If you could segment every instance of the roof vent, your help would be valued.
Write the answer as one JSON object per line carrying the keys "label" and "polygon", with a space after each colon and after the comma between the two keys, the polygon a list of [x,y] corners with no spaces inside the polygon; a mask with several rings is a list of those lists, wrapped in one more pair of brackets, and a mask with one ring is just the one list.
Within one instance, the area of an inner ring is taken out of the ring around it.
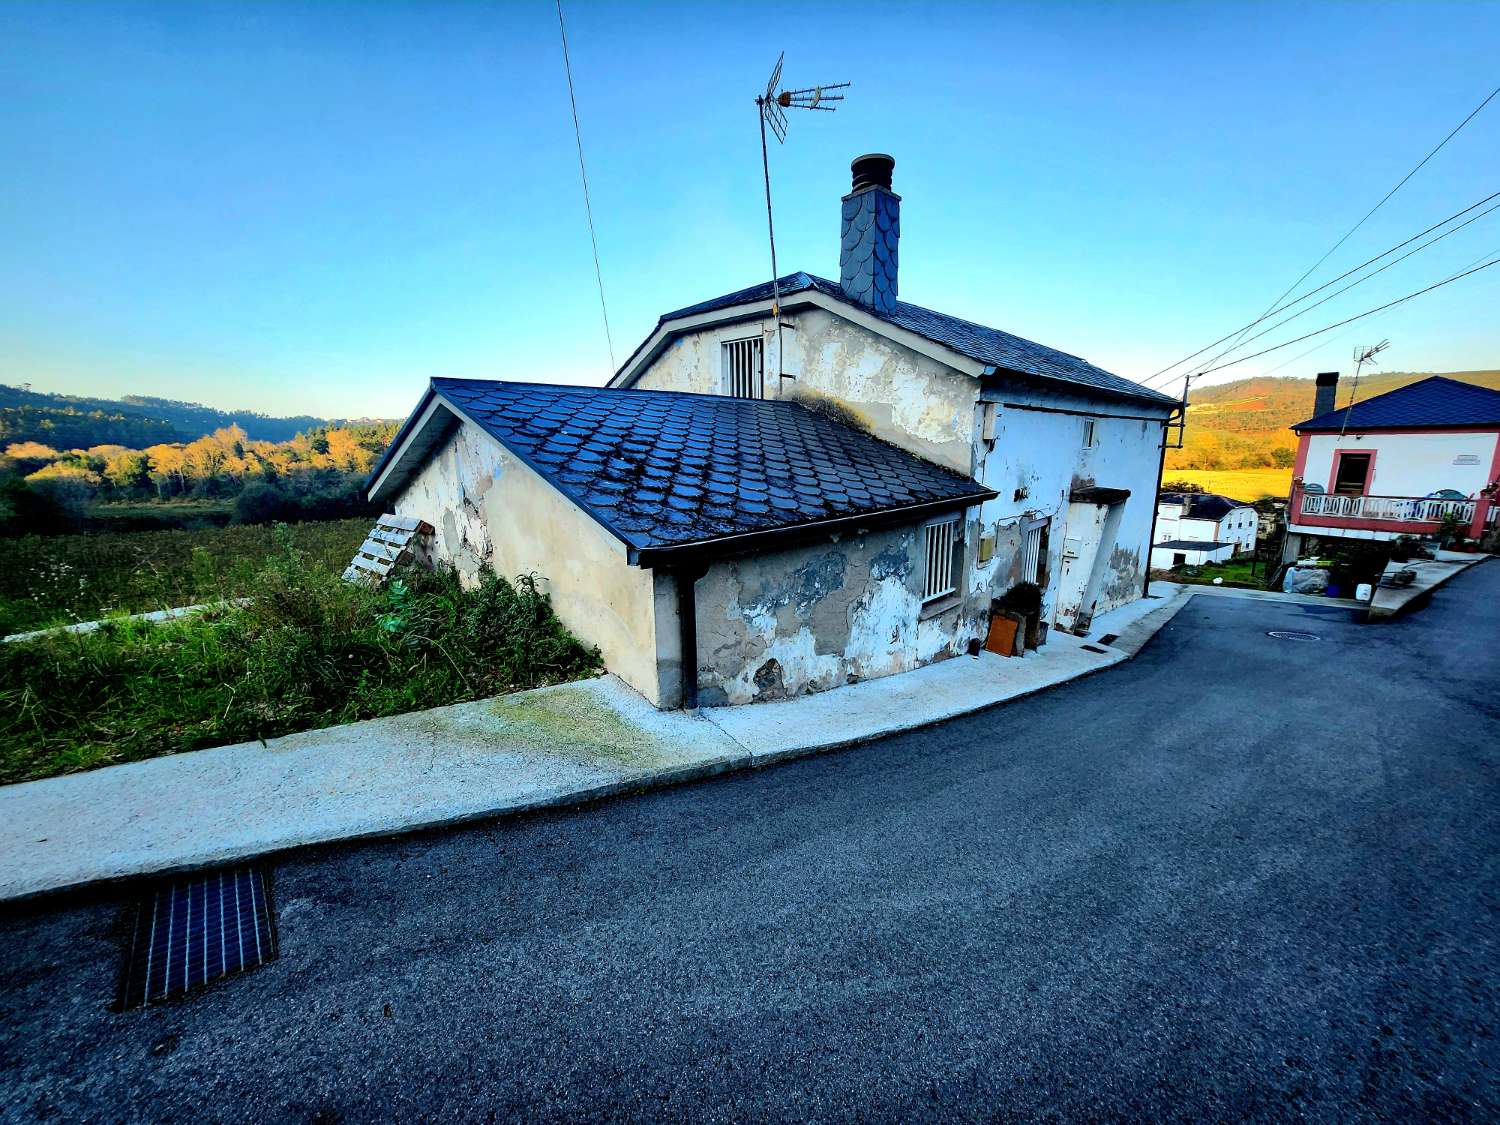
{"label": "roof vent", "polygon": [[852,177],[852,191],[856,192],[871,187],[881,187],[889,191],[892,187],[892,175],[895,161],[891,156],[883,154],[868,154],[857,158],[851,163]]}

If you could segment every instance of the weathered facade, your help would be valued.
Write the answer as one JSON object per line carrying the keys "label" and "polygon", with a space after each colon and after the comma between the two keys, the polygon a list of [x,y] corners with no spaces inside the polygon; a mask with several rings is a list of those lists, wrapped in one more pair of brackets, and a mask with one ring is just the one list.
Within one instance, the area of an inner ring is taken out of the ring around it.
{"label": "weathered facade", "polygon": [[1142,595],[1169,399],[1051,348],[898,300],[899,197],[891,191],[889,157],[856,160],[854,188],[842,201],[840,282],[798,274],[665,315],[604,391],[438,380],[372,478],[371,496],[394,495],[397,510],[437,526],[435,554],[471,577],[482,569],[543,575],[563,622],[600,648],[607,665],[659,705],[744,703],[775,699],[912,669],[963,652],[986,633],[993,600],[1025,581],[1042,586],[1044,621],[1084,633],[1093,617]]}

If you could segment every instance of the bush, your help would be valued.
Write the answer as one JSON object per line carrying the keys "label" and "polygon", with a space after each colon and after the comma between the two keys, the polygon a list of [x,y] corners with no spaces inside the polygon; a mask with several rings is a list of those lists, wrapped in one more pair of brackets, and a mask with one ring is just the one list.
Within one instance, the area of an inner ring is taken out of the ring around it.
{"label": "bush", "polygon": [[259,524],[285,521],[289,512],[297,509],[295,502],[278,488],[268,483],[254,482],[247,485],[234,500],[232,521],[236,524]]}
{"label": "bush", "polygon": [[0,648],[0,782],[11,782],[442,705],[575,678],[597,670],[598,656],[564,629],[532,576],[521,576],[513,584],[488,574],[477,589],[464,590],[454,572],[406,568],[380,589],[348,583],[306,562],[288,544],[255,579],[248,606],[217,608],[195,618],[155,626],[126,620],[87,635],[62,634]]}

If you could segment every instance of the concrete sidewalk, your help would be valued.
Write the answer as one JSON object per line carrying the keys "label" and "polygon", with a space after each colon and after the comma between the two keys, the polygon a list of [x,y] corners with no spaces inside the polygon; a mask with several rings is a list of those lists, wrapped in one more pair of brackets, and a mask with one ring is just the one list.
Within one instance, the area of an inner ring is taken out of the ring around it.
{"label": "concrete sidewalk", "polygon": [[[1434,560],[1414,560],[1404,563],[1393,562],[1388,563],[1380,585],[1376,587],[1369,609],[1369,621],[1385,620],[1410,610],[1421,599],[1468,568],[1488,559],[1489,555],[1444,551],[1438,551]],[[1392,574],[1404,569],[1414,570],[1417,579],[1409,586],[1388,586],[1383,584]]]}
{"label": "concrete sidewalk", "polygon": [[[204,868],[318,843],[392,834],[598,799],[822,751],[928,725],[1033,693],[1126,661],[1189,601],[1191,590],[1163,588],[1166,597],[1138,602],[1095,620],[1089,639],[1054,632],[1043,650],[1021,658],[957,657],[911,672],[781,702],[708,710],[697,716],[657,710],[613,676],[272,739],[188,753],[0,788],[0,900],[9,900],[106,881]],[[1094,639],[1113,633],[1119,638],[1107,647]]]}

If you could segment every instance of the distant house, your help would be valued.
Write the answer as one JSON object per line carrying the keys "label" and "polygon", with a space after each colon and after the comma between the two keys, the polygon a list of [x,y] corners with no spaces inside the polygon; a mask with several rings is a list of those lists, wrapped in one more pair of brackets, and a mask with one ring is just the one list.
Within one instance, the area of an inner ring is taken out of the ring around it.
{"label": "distant house", "polygon": [[1459,522],[1469,537],[1478,538],[1495,525],[1497,481],[1500,477],[1500,392],[1444,377],[1432,377],[1342,408],[1336,408],[1338,373],[1318,374],[1314,417],[1291,427],[1299,439],[1288,509],[1288,533],[1283,557],[1290,560],[1311,550],[1319,539],[1391,540],[1403,535],[1430,535],[1438,532],[1446,516]]}
{"label": "distant house", "polygon": [[1094,616],[1142,596],[1164,429],[1176,401],[1051,347],[896,299],[900,198],[892,190],[890,157],[856,159],[852,189],[841,201],[840,281],[798,273],[665,314],[605,388],[435,378],[369,480],[367,495],[385,508],[435,527],[431,552],[474,581],[483,570],[541,575],[561,621],[600,649],[607,666],[661,708],[765,701],[903,671],[964,652],[986,633],[992,601],[1023,580],[1043,587],[1043,616],[1054,628],[1086,633]]}
{"label": "distant house", "polygon": [[1249,552],[1255,549],[1260,516],[1252,505],[1218,494],[1204,493],[1162,492],[1157,501],[1156,539],[1158,543],[1170,540],[1179,540],[1222,543],[1231,547],[1232,553]]}
{"label": "distant house", "polygon": [[1153,569],[1166,570],[1186,565],[1197,566],[1231,560],[1234,554],[1233,544],[1211,540],[1186,540],[1172,539],[1154,544],[1151,553],[1151,564]]}

